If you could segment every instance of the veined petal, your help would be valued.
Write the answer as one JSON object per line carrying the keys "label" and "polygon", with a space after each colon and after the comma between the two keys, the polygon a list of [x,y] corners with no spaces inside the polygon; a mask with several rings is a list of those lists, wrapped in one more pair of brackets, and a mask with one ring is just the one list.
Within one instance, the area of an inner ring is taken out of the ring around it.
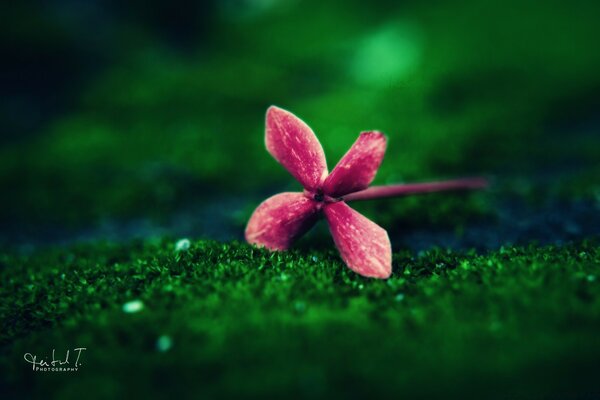
{"label": "veined petal", "polygon": [[378,278],[388,278],[392,272],[391,263],[391,245],[386,231],[382,228],[350,207],[343,202],[325,204],[324,211],[332,236],[342,258],[350,269],[364,276]]}
{"label": "veined petal", "polygon": [[311,129],[301,120],[291,113],[276,106],[272,106],[267,110],[265,144],[270,154],[281,164],[302,184],[304,188],[313,191],[319,188],[328,173],[325,156],[321,144]]}
{"label": "veined petal", "polygon": [[288,192],[275,195],[262,202],[254,211],[247,225],[245,232],[245,237],[248,243],[253,244],[273,250],[285,250],[291,245],[293,241],[310,229],[318,219],[319,203],[312,201],[301,193],[293,193]]}
{"label": "veined petal", "polygon": [[323,189],[324,193],[332,197],[338,197],[361,190],[366,189],[373,180],[385,154],[386,146],[387,141],[385,135],[378,131],[362,132],[359,137],[348,151],[337,164],[325,181]]}

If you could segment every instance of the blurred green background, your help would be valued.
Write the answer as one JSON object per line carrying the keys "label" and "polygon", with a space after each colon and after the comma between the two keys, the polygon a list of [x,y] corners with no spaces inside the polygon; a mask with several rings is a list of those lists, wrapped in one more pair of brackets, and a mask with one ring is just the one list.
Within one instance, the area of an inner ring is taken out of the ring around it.
{"label": "blurred green background", "polygon": [[[378,220],[392,230],[398,221],[414,218],[413,224],[459,223],[472,218],[497,221],[498,199],[526,199],[537,207],[545,202],[585,202],[588,212],[600,204],[600,52],[598,48],[600,9],[596,1],[459,1],[455,2],[266,0],[87,2],[65,0],[33,5],[29,2],[1,5],[2,86],[0,167],[2,239],[7,242],[50,240],[60,234],[130,221],[146,221],[129,228],[135,234],[160,231],[221,238],[238,237],[250,210],[266,195],[299,187],[263,148],[264,114],[271,103],[293,111],[308,123],[322,141],[331,169],[362,130],[380,129],[389,136],[389,149],[375,183],[415,181],[481,174],[495,178],[494,193],[463,197],[444,196],[381,203]],[[361,211],[373,214],[373,206],[363,205]],[[234,227],[225,232],[218,225]]]}

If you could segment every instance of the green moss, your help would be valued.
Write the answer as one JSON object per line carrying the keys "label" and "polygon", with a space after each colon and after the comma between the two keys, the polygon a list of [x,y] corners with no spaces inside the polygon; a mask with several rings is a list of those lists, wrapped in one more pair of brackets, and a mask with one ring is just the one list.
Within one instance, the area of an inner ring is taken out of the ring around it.
{"label": "green moss", "polygon": [[[186,251],[176,252],[174,241],[153,241],[125,244],[95,243],[62,248],[49,248],[28,254],[5,251],[0,257],[1,366],[11,394],[39,395],[51,392],[59,398],[80,398],[82,390],[94,386],[93,398],[135,395],[154,397],[169,395],[224,397],[231,395],[262,395],[292,393],[302,397],[331,396],[361,397],[386,394],[455,396],[468,394],[488,397],[543,396],[573,397],[598,393],[596,377],[600,355],[600,251],[596,241],[560,246],[507,247],[485,254],[435,249],[416,255],[406,251],[394,253],[394,275],[387,281],[364,279],[345,268],[333,250],[319,251],[305,247],[283,253],[270,253],[244,244],[197,241]],[[41,356],[75,347],[87,347],[80,370],[74,375],[33,372],[22,358],[27,351]],[[124,313],[123,305],[138,299],[144,306],[135,313]]]}

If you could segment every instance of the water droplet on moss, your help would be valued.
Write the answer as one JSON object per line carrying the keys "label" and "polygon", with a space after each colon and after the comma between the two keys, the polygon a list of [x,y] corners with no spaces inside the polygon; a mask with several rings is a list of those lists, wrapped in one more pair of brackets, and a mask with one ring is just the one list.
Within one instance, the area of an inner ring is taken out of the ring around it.
{"label": "water droplet on moss", "polygon": [[142,310],[143,310],[144,306],[143,302],[140,300],[133,300],[123,304],[122,309],[125,313],[136,313]]}
{"label": "water droplet on moss", "polygon": [[191,244],[189,239],[185,238],[177,241],[175,245],[175,251],[178,252],[185,251],[189,250]]}

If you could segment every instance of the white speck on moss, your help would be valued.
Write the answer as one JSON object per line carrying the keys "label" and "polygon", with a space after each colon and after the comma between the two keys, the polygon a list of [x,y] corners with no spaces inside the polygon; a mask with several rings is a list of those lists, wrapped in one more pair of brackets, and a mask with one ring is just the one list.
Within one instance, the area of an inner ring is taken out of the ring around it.
{"label": "white speck on moss", "polygon": [[171,337],[167,335],[162,335],[157,339],[156,344],[156,349],[160,352],[165,352],[171,349],[173,344]]}
{"label": "white speck on moss", "polygon": [[189,250],[191,244],[189,239],[185,238],[178,240],[175,245],[175,251],[178,252],[185,251]]}
{"label": "white speck on moss", "polygon": [[140,300],[133,300],[123,304],[122,308],[123,312],[128,313],[136,313],[144,309],[144,303]]}

